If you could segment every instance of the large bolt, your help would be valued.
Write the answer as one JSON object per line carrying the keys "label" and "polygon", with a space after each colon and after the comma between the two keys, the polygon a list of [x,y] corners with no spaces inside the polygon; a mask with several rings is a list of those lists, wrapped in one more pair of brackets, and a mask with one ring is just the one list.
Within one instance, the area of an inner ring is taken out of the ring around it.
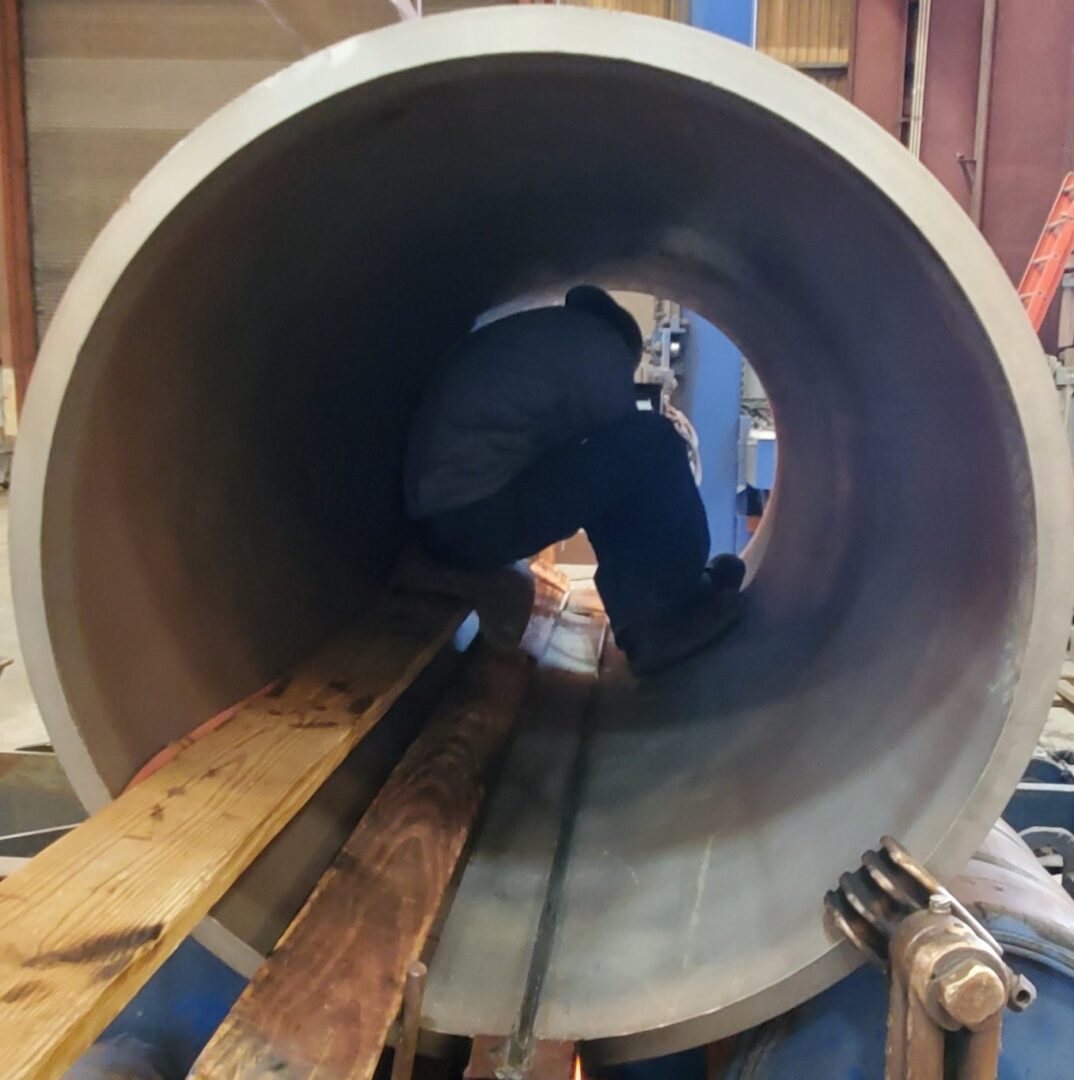
{"label": "large bolt", "polygon": [[1007,990],[1002,979],[991,967],[980,961],[966,959],[959,962],[940,980],[939,999],[948,1014],[958,1023],[971,1029],[977,1028],[1005,1007]]}

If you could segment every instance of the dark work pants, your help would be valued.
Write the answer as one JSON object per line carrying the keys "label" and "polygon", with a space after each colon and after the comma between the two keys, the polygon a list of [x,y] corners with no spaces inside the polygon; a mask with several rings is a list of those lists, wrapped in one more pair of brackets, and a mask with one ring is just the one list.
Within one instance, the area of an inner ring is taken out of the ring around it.
{"label": "dark work pants", "polygon": [[524,558],[585,528],[599,562],[595,581],[613,626],[617,630],[682,601],[698,588],[709,552],[710,540],[704,508],[690,470],[686,445],[665,417],[640,411],[592,432],[585,440],[545,455],[500,491],[476,503],[427,518],[418,524],[423,542],[432,554],[450,563],[472,569],[488,569]]}

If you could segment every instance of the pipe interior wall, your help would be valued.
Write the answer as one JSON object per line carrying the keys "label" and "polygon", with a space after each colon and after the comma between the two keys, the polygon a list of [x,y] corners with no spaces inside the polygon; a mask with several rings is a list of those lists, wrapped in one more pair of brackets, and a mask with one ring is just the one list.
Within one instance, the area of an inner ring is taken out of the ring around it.
{"label": "pipe interior wall", "polygon": [[[96,243],[60,305],[43,348],[17,454],[12,534],[17,611],[38,701],[65,767],[91,807],[115,793],[150,754],[275,675],[367,603],[383,582],[404,535],[398,470],[414,399],[443,352],[481,312],[526,293],[586,280],[673,297],[717,324],[750,358],[769,391],[781,437],[777,491],[751,554],[752,600],[746,620],[723,646],[647,686],[609,677],[542,1034],[595,1041],[614,1057],[696,1043],[780,1012],[844,974],[856,961],[824,928],[822,894],[883,833],[893,833],[941,873],[961,864],[1000,813],[1044,718],[1074,596],[1069,468],[1044,360],[999,264],[938,183],[854,108],[773,60],[686,27],[624,15],[535,7],[464,12],[344,41],[259,84],[184,140],[136,190]],[[298,873],[315,874],[327,857],[292,849],[237,888],[218,946],[238,929],[258,949],[287,921],[278,899]],[[339,795],[315,811],[331,824],[353,812]],[[504,850],[505,885],[528,852]]]}

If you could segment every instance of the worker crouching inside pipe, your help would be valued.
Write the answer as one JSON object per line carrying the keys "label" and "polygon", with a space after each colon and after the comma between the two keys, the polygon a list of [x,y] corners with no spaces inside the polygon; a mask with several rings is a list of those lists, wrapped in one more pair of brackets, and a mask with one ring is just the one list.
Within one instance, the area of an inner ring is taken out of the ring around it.
{"label": "worker crouching inside pipe", "polygon": [[687,447],[667,418],[637,408],[632,376],[642,354],[642,337],[635,320],[602,289],[580,285],[567,292],[565,304],[517,313],[473,331],[447,355],[425,390],[411,429],[406,464],[406,507],[428,552],[446,563],[467,570],[486,570],[508,564],[585,530],[598,557],[596,583],[618,640],[635,674],[644,675],[666,667],[706,647],[733,625],[742,611],[743,562],[724,555],[708,564],[710,540],[704,507],[690,468]]}

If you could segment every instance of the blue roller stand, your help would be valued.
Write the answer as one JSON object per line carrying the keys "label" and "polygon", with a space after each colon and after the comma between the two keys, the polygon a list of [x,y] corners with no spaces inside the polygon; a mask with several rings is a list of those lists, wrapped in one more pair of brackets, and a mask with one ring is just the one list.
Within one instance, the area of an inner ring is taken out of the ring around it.
{"label": "blue roller stand", "polygon": [[95,1051],[73,1070],[73,1080],[105,1080],[117,1076],[158,1076],[166,1080],[185,1077],[195,1059],[246,986],[246,981],[192,938],[185,940],[102,1035]]}
{"label": "blue roller stand", "polygon": [[[732,1080],[883,1080],[888,981],[882,973],[865,967],[797,1009],[749,1033],[725,1078]],[[1065,1080],[1074,1076],[1074,1051],[1070,1039],[1074,1028],[1074,968],[1069,957],[1059,961],[1018,959],[1011,964],[1035,983],[1039,998],[1029,1010],[1020,1014],[1007,1013],[1004,1018],[1003,1043],[998,1080]]]}
{"label": "blue roller stand", "polygon": [[593,1074],[595,1080],[708,1080],[705,1052],[704,1048],[696,1048],[667,1056],[610,1067],[600,1070]]}

